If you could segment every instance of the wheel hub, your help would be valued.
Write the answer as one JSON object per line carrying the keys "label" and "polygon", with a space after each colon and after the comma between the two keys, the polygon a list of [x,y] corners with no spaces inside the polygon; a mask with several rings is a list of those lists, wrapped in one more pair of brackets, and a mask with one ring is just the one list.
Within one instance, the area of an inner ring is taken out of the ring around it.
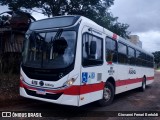
{"label": "wheel hub", "polygon": [[111,92],[109,88],[104,88],[104,98],[107,102],[111,97]]}

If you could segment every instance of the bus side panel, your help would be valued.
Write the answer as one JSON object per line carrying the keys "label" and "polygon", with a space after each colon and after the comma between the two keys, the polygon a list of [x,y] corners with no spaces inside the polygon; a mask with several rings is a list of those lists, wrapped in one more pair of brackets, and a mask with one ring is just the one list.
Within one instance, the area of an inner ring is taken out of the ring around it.
{"label": "bus side panel", "polygon": [[148,68],[148,75],[146,79],[146,84],[148,85],[153,83],[154,81],[154,73],[155,75],[154,70],[153,68]]}
{"label": "bus side panel", "polygon": [[142,71],[143,71],[141,67],[131,66],[129,66],[127,72],[128,70],[127,77],[128,75],[128,80],[126,80],[127,86],[127,91],[130,90],[137,88],[142,86],[142,83],[144,74],[146,74],[144,70],[143,74]]}
{"label": "bus side panel", "polygon": [[[127,65],[123,65],[123,68],[121,69],[118,68],[119,70],[118,74],[119,73],[118,77],[119,79],[120,80],[116,81],[116,94],[124,92],[130,90],[141,87],[142,86],[142,82],[145,75],[146,79],[146,85],[147,85],[151,84],[154,80],[154,69],[149,68],[145,68],[133,66],[128,66],[128,67],[127,69]],[[131,69],[135,71],[135,73],[131,72],[129,72]],[[124,71],[124,70],[126,70],[125,74]],[[122,70],[121,72],[119,71]]]}
{"label": "bus side panel", "polygon": [[97,67],[82,68],[81,79],[80,95],[80,99],[79,104],[80,106],[94,101],[98,100],[102,98],[104,85],[105,83],[101,80],[103,79],[99,80],[98,81],[98,76],[99,74],[103,74],[103,70],[102,66],[95,66]]}
{"label": "bus side panel", "polygon": [[116,64],[115,66],[117,69],[117,78],[118,78],[116,82],[116,90],[115,94],[117,94],[123,92],[127,90],[126,79],[128,79],[128,75],[127,77],[128,71],[128,66],[122,65],[120,64]]}

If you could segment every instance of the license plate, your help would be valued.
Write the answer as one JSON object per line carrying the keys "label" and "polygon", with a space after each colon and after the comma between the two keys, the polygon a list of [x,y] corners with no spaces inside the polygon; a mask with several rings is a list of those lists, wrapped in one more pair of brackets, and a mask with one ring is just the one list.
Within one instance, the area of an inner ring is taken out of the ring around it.
{"label": "license plate", "polygon": [[46,91],[41,89],[37,89],[36,93],[38,94],[45,95],[46,95]]}

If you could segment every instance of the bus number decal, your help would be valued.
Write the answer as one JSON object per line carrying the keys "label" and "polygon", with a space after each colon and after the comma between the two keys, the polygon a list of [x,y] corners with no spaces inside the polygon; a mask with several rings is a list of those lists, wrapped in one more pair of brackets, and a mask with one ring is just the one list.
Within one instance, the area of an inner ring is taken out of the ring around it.
{"label": "bus number decal", "polygon": [[31,84],[38,86],[36,85],[38,85],[38,81],[32,80]]}

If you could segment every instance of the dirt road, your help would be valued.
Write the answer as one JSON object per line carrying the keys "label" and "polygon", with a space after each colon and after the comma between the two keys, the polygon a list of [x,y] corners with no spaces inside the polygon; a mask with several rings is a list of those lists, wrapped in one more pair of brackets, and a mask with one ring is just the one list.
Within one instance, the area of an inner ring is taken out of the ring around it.
{"label": "dirt road", "polygon": [[[126,120],[130,119],[137,120],[137,119],[144,120],[148,119],[152,120],[156,120],[160,119],[160,117],[109,117],[112,116],[117,116],[118,113],[123,113],[127,114],[129,112],[123,112],[126,111],[130,111],[130,113],[141,113],[146,112],[151,113],[156,112],[160,114],[160,72],[155,72],[155,79],[154,83],[146,88],[145,92],[141,92],[140,93],[138,89],[133,90],[117,95],[112,105],[105,107],[99,107],[96,103],[92,103],[81,107],[79,108],[75,107],[58,105],[39,101],[35,100],[26,99],[26,98],[19,97],[19,99],[14,101],[6,101],[4,105],[0,107],[0,111],[8,111],[17,112],[15,111],[22,112],[30,111],[33,112],[41,112],[43,117],[41,119],[59,119],[63,120],[72,119],[74,120],[75,118],[80,120],[83,119],[90,119],[94,120],[99,119],[105,120],[103,119],[114,120]],[[49,118],[43,118],[46,114],[47,117],[47,112],[51,117]],[[43,115],[43,113],[46,113],[44,116]],[[116,112],[113,111],[118,111]]]}

